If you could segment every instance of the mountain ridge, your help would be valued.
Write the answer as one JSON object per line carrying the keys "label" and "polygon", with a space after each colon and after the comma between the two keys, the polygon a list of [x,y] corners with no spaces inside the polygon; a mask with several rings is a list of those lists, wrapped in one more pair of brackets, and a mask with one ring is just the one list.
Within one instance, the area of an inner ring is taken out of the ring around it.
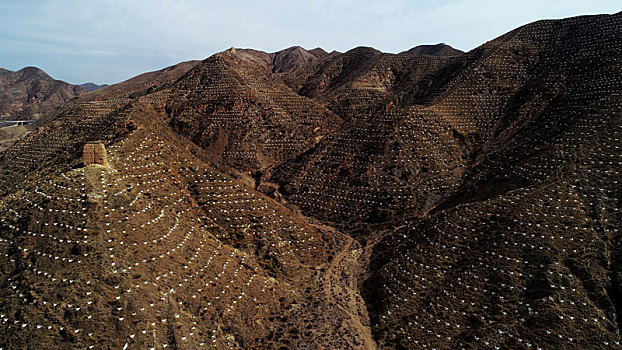
{"label": "mountain ridge", "polygon": [[109,84],[103,84],[99,85],[94,83],[84,83],[79,85],[86,90],[88,92],[89,92],[103,88],[109,86]]}
{"label": "mountain ridge", "polygon": [[464,54],[464,52],[460,50],[454,48],[444,43],[438,43],[440,44],[428,45],[419,45],[414,47],[410,49],[399,53],[401,55],[413,55],[424,54],[438,56],[458,56]]}
{"label": "mountain ridge", "polygon": [[64,104],[80,94],[86,92],[83,88],[54,79],[42,70],[36,67],[25,67],[15,72],[7,70],[3,70],[0,76],[0,116],[5,119],[10,118],[36,119],[40,116],[52,112]]}

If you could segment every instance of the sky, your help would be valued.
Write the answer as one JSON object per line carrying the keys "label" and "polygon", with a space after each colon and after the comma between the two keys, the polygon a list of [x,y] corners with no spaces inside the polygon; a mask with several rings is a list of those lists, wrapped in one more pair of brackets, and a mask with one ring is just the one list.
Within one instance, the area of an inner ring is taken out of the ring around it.
{"label": "sky", "polygon": [[297,45],[310,49],[320,46],[328,52],[335,50],[343,52],[358,46],[371,46],[385,52],[398,53],[420,44],[445,43],[462,50],[467,51],[521,25],[541,19],[563,18],[578,15],[622,12],[622,3],[618,0],[340,0],[156,0],[143,1],[123,0],[92,1],[88,0],[0,0],[0,67],[11,70],[18,70],[26,66],[39,67],[55,78],[76,84],[88,82],[111,84],[125,80],[144,72],[151,71],[192,59],[203,59],[230,47],[248,47],[270,52]]}

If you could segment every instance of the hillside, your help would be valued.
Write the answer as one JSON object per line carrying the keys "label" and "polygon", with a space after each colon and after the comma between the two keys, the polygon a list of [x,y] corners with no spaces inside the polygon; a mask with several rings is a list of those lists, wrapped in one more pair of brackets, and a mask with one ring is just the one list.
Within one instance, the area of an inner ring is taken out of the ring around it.
{"label": "hillside", "polygon": [[293,90],[304,96],[312,98],[347,120],[373,114],[397,103],[399,85],[408,82],[411,86],[425,76],[429,75],[450,63],[452,58],[428,55],[406,55],[386,54],[372,48],[364,47],[358,47],[343,53],[334,52],[302,68],[285,75],[284,80]]}
{"label": "hillside", "polygon": [[41,70],[35,67],[27,67],[15,72],[4,69],[0,69],[0,120],[38,119],[42,116],[55,111],[64,104],[85,91],[82,87],[73,85],[54,79]]}
{"label": "hillside", "polygon": [[144,73],[117,84],[102,87],[91,92],[83,96],[80,101],[84,102],[127,97],[133,93],[144,91],[155,90],[159,89],[177,80],[196,65],[200,62],[195,60],[183,62],[155,71]]}
{"label": "hillside", "polygon": [[[175,134],[167,126],[156,99],[146,96],[118,109],[92,116],[87,104],[76,105],[3,154],[2,161],[2,249],[8,252],[19,251],[19,257],[9,254],[0,258],[3,279],[1,304],[3,321],[2,347],[18,347],[33,343],[48,347],[123,347],[126,343],[136,347],[160,347],[167,344],[181,348],[214,347],[253,347],[274,348],[316,343],[326,345],[335,342],[331,332],[341,327],[348,336],[338,341],[346,348],[358,343],[357,328],[340,322],[345,316],[335,312],[334,305],[349,307],[343,296],[334,293],[318,281],[334,268],[330,264],[349,238],[293,213],[278,203],[213,168],[202,150]],[[82,145],[91,140],[106,145],[110,167],[83,164],[80,157]]]}
{"label": "hillside", "polygon": [[320,59],[328,54],[322,48],[316,48],[311,50],[307,50],[299,46],[294,46],[283,50],[272,53],[266,53],[262,51],[250,49],[238,49],[234,48],[235,52],[253,56],[265,62],[272,73],[288,73],[294,71]]}
{"label": "hillside", "polygon": [[12,123],[4,124],[3,121],[27,120],[35,121],[58,112],[65,104],[86,91],[84,88],[54,79],[37,67],[27,67],[15,72],[0,68],[0,151],[5,150],[30,132],[35,127],[31,125],[16,125]]}
{"label": "hillside", "polygon": [[213,162],[247,177],[260,177],[267,170],[285,161],[296,157],[311,148],[325,135],[335,130],[343,122],[340,118],[312,100],[298,95],[292,91],[276,76],[271,75],[271,65],[257,56],[256,52],[250,53],[240,50],[235,53],[227,52],[214,55],[196,66],[165,92],[176,97],[176,101],[169,98],[166,108],[169,124],[178,132],[204,148],[210,155]]}
{"label": "hillside", "polygon": [[81,95],[0,156],[0,349],[47,348],[198,349],[621,349],[622,309],[621,139],[622,129],[622,17],[622,13],[531,22],[463,54],[445,45],[419,46],[399,54],[388,54],[364,46],[343,53],[295,47],[272,53],[248,49],[229,49],[199,62],[188,62]]}

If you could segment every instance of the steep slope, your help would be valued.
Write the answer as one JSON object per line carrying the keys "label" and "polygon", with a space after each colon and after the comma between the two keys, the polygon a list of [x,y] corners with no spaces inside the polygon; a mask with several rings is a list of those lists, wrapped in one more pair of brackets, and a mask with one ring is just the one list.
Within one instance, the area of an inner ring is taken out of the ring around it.
{"label": "steep slope", "polygon": [[617,93],[587,105],[570,118],[564,109],[554,109],[541,118],[540,130],[555,125],[564,129],[544,140],[533,139],[522,145],[515,141],[513,152],[496,156],[490,160],[487,178],[461,197],[462,205],[453,200],[450,208],[437,212],[424,219],[406,218],[403,226],[386,235],[373,250],[369,277],[364,288],[369,307],[375,337],[383,348],[435,347],[441,349],[451,349],[467,345],[476,348],[492,346],[502,348],[545,347],[572,349],[620,347],[620,250],[618,246],[621,231],[619,207],[621,174],[616,163],[622,164],[616,148],[620,147],[621,102]]}
{"label": "steep slope", "polygon": [[311,50],[307,50],[299,46],[294,46],[283,50],[272,53],[264,53],[266,52],[250,49],[234,49],[239,53],[253,56],[265,62],[273,73],[288,73],[305,66],[327,55],[327,54],[322,48],[316,48]]}
{"label": "steep slope", "polygon": [[472,161],[464,175],[464,184],[432,214],[424,218],[406,217],[401,227],[391,230],[371,252],[370,277],[365,281],[364,293],[368,302],[374,337],[382,348],[434,347],[440,349],[471,348],[620,348],[620,248],[620,157],[619,153],[622,118],[622,66],[615,57],[622,48],[618,40],[622,35],[622,15],[581,17],[558,21],[537,22],[515,30],[504,44],[461,74],[430,106],[462,134],[474,134]]}
{"label": "steep slope", "polygon": [[468,143],[456,129],[427,107],[416,104],[404,105],[404,95],[416,88],[418,83],[431,75],[455,64],[456,58],[437,57],[421,55],[402,55],[382,54],[370,49],[359,48],[340,55],[329,55],[323,59],[324,66],[312,68],[317,72],[306,80],[299,93],[307,93],[349,121],[343,128],[320,141],[314,149],[278,167],[268,181],[278,183],[283,194],[310,214],[335,222],[372,221],[385,220],[404,211],[413,211],[422,215],[460,186],[470,151]]}
{"label": "steep slope", "polygon": [[[321,282],[328,278],[335,283],[343,274],[332,275],[340,265],[343,247],[357,245],[350,238],[298,216],[276,202],[214,169],[208,162],[210,156],[168,128],[161,94],[146,95],[105,113],[98,102],[91,102],[100,113],[94,116],[87,103],[75,105],[3,154],[1,161],[0,269],[2,276],[0,307],[3,349],[34,345],[55,348],[205,348],[284,348],[317,347],[368,348],[369,328],[361,327],[362,301],[345,314],[337,310],[350,310],[350,297],[334,291]],[[79,158],[83,144],[96,141],[106,146],[110,168],[97,165],[84,166]]]}
{"label": "steep slope", "polygon": [[170,125],[176,130],[207,150],[215,163],[237,171],[245,176],[259,177],[276,165],[296,157],[314,146],[323,136],[337,128],[343,122],[340,118],[308,98],[299,96],[272,74],[270,65],[255,55],[239,50],[235,53],[227,52],[214,55],[195,67],[171,87],[167,92],[177,97],[166,105]]}
{"label": "steep slope", "polygon": [[4,120],[37,119],[44,115],[55,111],[64,104],[80,94],[86,92],[83,88],[54,79],[41,70],[35,67],[27,67],[15,72],[3,69],[0,72],[0,120]]}
{"label": "steep slope", "polygon": [[372,322],[372,332],[380,348],[545,348],[619,348],[621,303],[619,270],[620,198],[619,146],[622,105],[622,66],[617,58],[622,34],[622,14],[610,16],[581,17],[558,21],[543,21],[524,26],[449,62],[446,66],[416,81],[399,81],[395,86],[396,104],[357,120],[330,138],[325,138],[310,152],[281,166],[274,175],[287,199],[299,205],[304,213],[330,220],[367,245],[370,273],[362,287]]}
{"label": "steep slope", "polygon": [[372,114],[393,105],[399,101],[400,95],[400,86],[407,84],[411,86],[424,77],[441,69],[451,62],[451,57],[439,57],[428,55],[404,55],[384,54],[372,48],[359,47],[342,54],[334,52],[313,63],[285,75],[284,80],[289,86],[300,94],[314,99],[345,119],[358,118]]}
{"label": "steep slope", "polygon": [[333,52],[306,66],[292,72],[284,77],[285,82],[300,94],[308,97],[315,98],[327,90],[334,86],[339,85],[350,75],[356,75],[357,72],[364,72],[366,67],[366,63],[371,62],[374,58],[382,53],[376,49],[365,47],[357,47],[345,53]]}
{"label": "steep slope", "polygon": [[[572,22],[535,22],[509,33],[447,63],[437,70],[423,70],[418,79],[399,79],[392,93],[397,96],[394,104],[390,103],[365,115],[355,114],[359,118],[338,133],[321,141],[313,151],[279,168],[273,180],[282,184],[286,192],[316,215],[334,211],[339,207],[346,213],[366,216],[374,211],[402,209],[425,213],[461,186],[466,169],[486,159],[506,146],[511,138],[544,112],[550,103],[559,99],[562,91],[580,101],[597,101],[607,91],[615,86],[609,76],[618,74],[613,57],[617,49],[615,43],[606,48],[596,47],[604,51],[599,64],[584,72],[579,71],[587,64],[583,47],[586,42],[592,45],[603,45],[590,31],[578,32]],[[447,76],[445,86],[418,90],[429,77]],[[585,81],[601,81],[603,87],[588,95]],[[371,194],[368,200],[354,199],[362,191],[378,191],[378,195]],[[327,196],[323,193],[335,193],[335,187],[340,189],[341,195]],[[597,17],[588,19],[598,23],[604,20]],[[612,25],[611,35],[616,38],[616,28]],[[394,202],[398,197],[400,203],[396,208]]]}

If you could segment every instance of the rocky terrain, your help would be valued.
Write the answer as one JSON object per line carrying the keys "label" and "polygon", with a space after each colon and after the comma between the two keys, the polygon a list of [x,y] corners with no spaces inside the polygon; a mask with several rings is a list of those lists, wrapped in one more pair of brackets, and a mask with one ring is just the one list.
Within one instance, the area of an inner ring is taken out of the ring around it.
{"label": "rocky terrain", "polygon": [[622,162],[622,13],[533,22],[464,53],[443,44],[419,46],[396,55],[361,46],[344,53],[294,47],[273,53],[232,48],[198,62],[187,62],[82,95],[43,121],[35,131],[0,154],[0,349],[52,348],[197,349],[620,349],[622,322],[621,177]]}
{"label": "rocky terrain", "polygon": [[[54,79],[38,68],[34,67],[27,67],[15,72],[0,68],[0,151],[4,150],[22,138],[35,128],[32,122],[55,114],[66,104],[79,95],[87,91],[82,87],[70,84]],[[29,122],[18,125],[6,121],[19,121],[25,120]]]}
{"label": "rocky terrain", "polygon": [[73,85],[54,79],[41,70],[35,67],[27,67],[15,72],[0,68],[0,120],[37,119],[45,115],[55,111],[64,104],[82,93],[87,92],[82,87]]}

